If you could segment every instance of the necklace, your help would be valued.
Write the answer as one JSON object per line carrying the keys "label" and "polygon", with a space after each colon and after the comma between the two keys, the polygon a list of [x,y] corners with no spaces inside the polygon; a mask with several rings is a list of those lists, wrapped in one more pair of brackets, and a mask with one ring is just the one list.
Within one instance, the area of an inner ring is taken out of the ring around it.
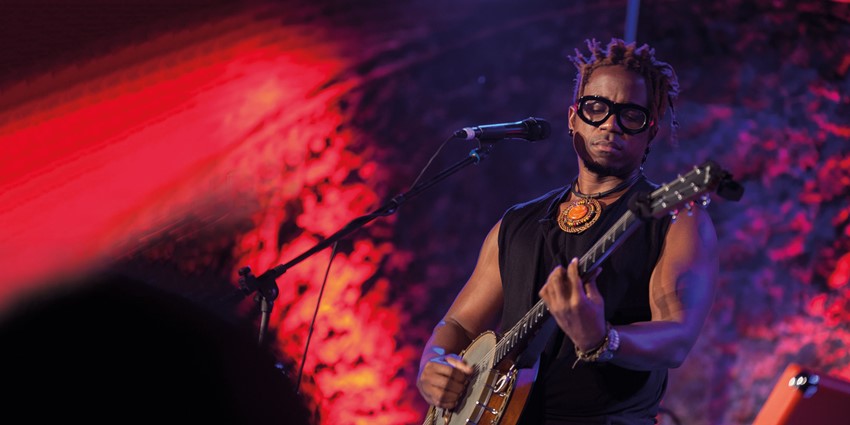
{"label": "necklace", "polygon": [[637,181],[641,174],[639,173],[610,190],[593,194],[584,194],[578,191],[577,187],[578,181],[578,176],[571,188],[571,193],[575,195],[575,199],[559,214],[557,221],[560,227],[564,232],[578,234],[589,228],[597,221],[601,214],[602,206],[597,199],[600,199],[629,187]]}

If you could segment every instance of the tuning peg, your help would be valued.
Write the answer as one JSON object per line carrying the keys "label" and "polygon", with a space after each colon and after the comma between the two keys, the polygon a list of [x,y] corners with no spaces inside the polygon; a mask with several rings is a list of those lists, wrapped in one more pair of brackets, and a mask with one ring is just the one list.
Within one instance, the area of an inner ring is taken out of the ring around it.
{"label": "tuning peg", "polygon": [[669,214],[670,214],[672,222],[675,222],[677,219],[679,214],[679,210],[678,209],[675,209],[671,210]]}
{"label": "tuning peg", "polygon": [[709,195],[707,194],[705,194],[700,197],[700,204],[702,207],[706,207],[711,203],[711,199]]}

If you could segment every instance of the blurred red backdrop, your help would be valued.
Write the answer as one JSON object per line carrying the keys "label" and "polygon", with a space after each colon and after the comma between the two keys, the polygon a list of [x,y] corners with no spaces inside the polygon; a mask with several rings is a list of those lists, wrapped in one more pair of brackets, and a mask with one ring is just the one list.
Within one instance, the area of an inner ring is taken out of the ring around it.
{"label": "blurred red backdrop", "polygon": [[[233,257],[258,269],[285,262],[377,204],[374,180],[384,179],[367,149],[354,154],[349,147],[355,134],[337,129],[348,119],[336,104],[353,81],[324,90],[319,86],[340,72],[345,60],[334,47],[309,32],[280,28],[274,20],[258,18],[255,10],[158,36],[153,39],[7,88],[0,138],[4,153],[0,158],[0,267],[4,273],[0,296],[4,304],[42,288],[33,282],[47,282],[62,274],[82,272],[133,253],[138,246],[173,231],[188,214],[206,223],[252,220],[253,229],[239,236]],[[373,231],[379,238],[357,239],[351,250],[337,255],[315,328],[312,352],[306,363],[303,387],[326,423],[408,423],[419,417],[423,408],[409,397],[407,381],[397,372],[417,355],[414,347],[398,347],[393,337],[405,326],[406,313],[387,299],[387,279],[378,279],[362,299],[363,287],[394,249],[389,242],[380,242],[380,225]],[[329,255],[328,250],[288,272],[271,325],[278,351],[288,358],[301,358],[308,327]],[[293,240],[278,240],[278,227],[292,221],[303,231]],[[290,215],[284,206],[296,198],[303,207]],[[174,252],[151,251],[150,256],[168,256]],[[403,253],[395,253],[395,261],[404,261]],[[203,265],[183,264],[187,271]]]}

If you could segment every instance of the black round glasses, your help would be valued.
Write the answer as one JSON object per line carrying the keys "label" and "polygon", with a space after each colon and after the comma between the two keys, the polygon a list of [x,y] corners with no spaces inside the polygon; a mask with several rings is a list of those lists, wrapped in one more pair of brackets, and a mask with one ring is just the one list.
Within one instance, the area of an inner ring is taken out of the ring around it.
{"label": "black round glasses", "polygon": [[616,115],[617,123],[624,133],[632,135],[637,134],[644,131],[653,124],[649,117],[649,110],[642,106],[631,103],[615,103],[608,99],[600,96],[583,96],[578,101],[576,106],[579,117],[585,122],[591,126],[598,127],[608,119],[612,114]]}

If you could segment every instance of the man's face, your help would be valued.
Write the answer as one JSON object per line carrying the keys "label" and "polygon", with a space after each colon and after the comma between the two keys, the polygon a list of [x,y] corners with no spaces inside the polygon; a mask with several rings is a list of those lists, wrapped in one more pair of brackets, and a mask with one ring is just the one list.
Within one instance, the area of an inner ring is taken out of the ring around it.
{"label": "man's face", "polygon": [[[569,118],[570,125],[574,132],[574,147],[580,160],[580,165],[592,172],[601,176],[616,176],[623,177],[640,167],[645,150],[650,140],[651,128],[633,135],[625,132],[620,123],[627,119],[624,115],[618,123],[617,114],[613,113],[597,126],[589,124],[579,117],[575,105],[570,107]],[[616,104],[635,104],[648,109],[647,86],[643,77],[621,66],[606,66],[594,70],[579,97],[590,96],[598,96]]]}

